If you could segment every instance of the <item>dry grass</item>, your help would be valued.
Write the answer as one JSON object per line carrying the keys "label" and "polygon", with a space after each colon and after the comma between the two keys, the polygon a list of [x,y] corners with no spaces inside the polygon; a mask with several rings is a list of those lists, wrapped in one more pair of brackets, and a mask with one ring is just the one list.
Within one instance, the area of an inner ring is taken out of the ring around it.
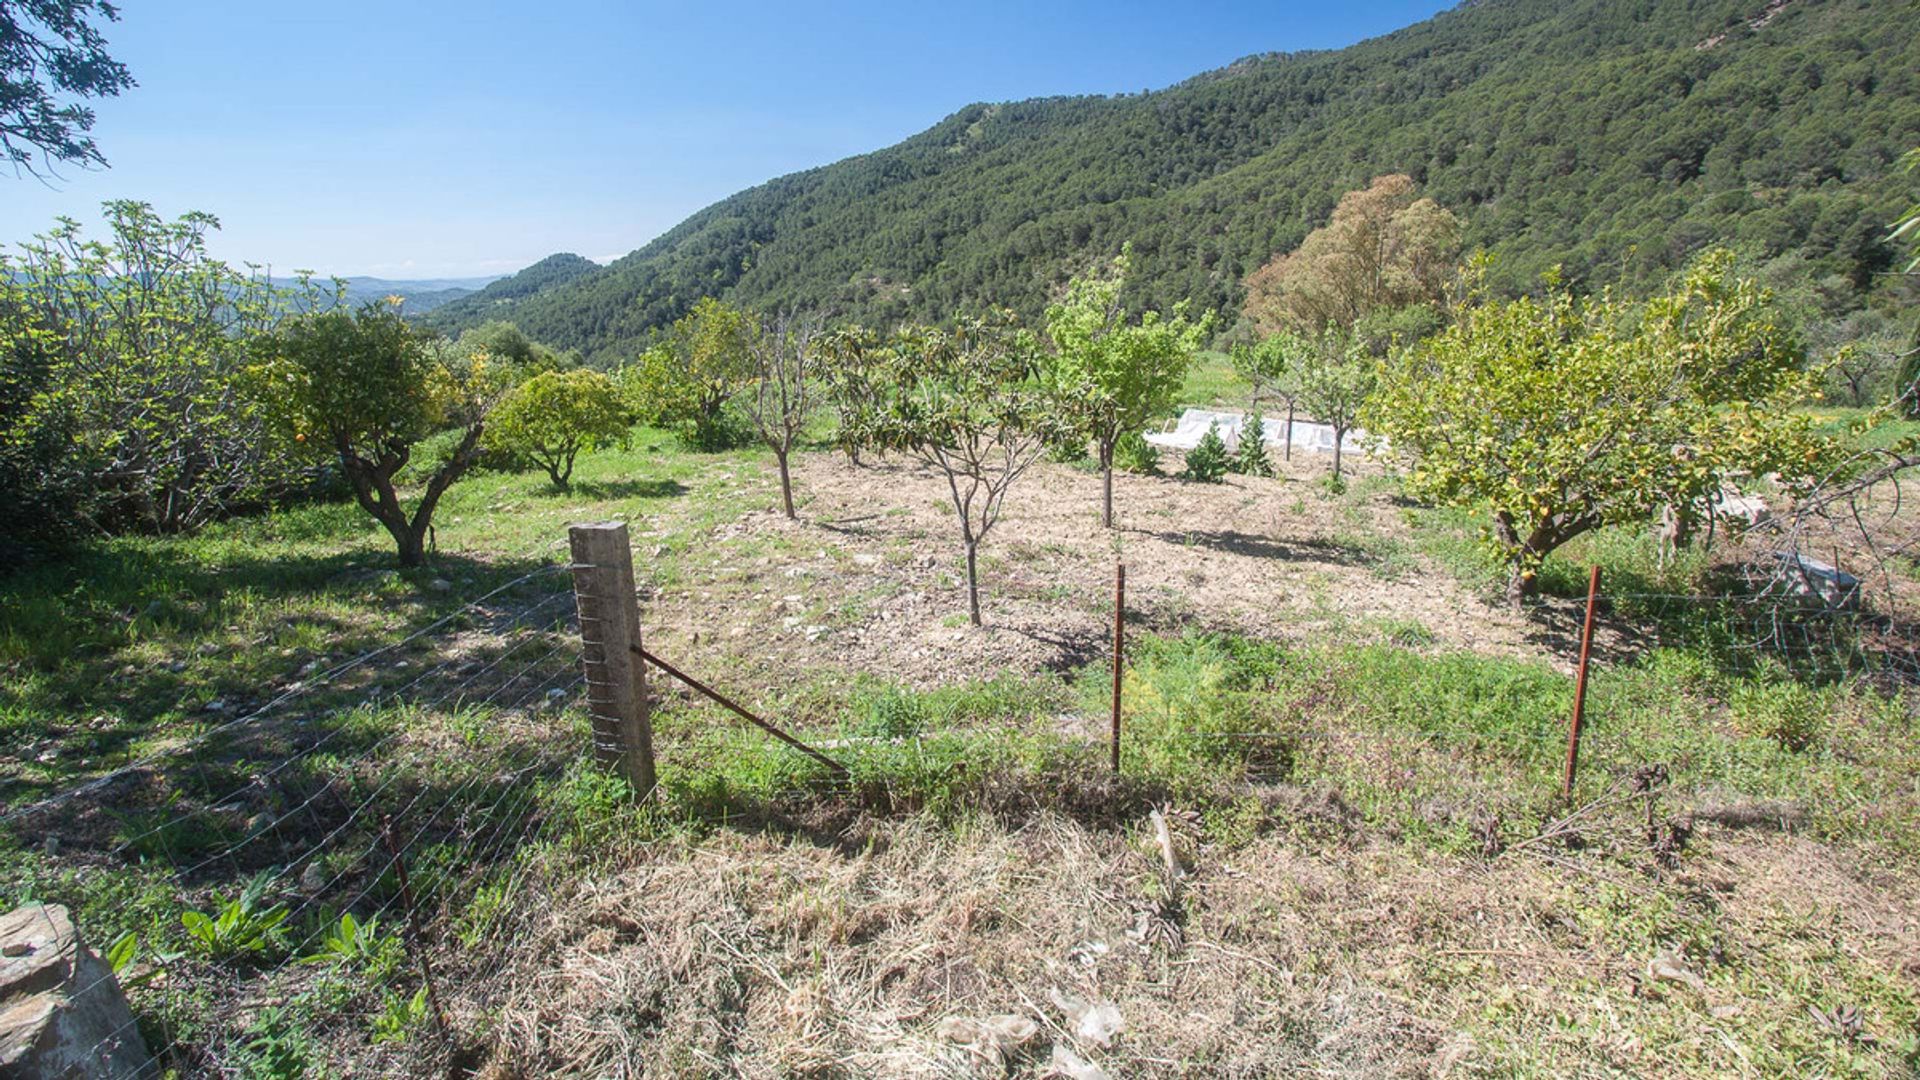
{"label": "dry grass", "polygon": [[[1682,871],[1664,873],[1647,860],[1553,849],[1483,862],[1342,831],[1334,843],[1303,843],[1280,827],[1237,849],[1209,845],[1191,826],[1175,833],[1186,875],[1178,903],[1168,904],[1151,827],[1098,828],[1046,812],[1015,826],[980,818],[953,829],[922,818],[859,821],[829,843],[789,834],[727,832],[657,844],[552,896],[526,934],[500,1006],[493,1076],[1047,1076],[1056,1044],[1113,1076],[1775,1075],[1792,1060],[1815,1072],[1898,1075],[1897,1026],[1910,1023],[1919,910],[1907,881],[1860,881],[1828,849],[1793,836],[1706,827]],[[1782,970],[1818,970],[1826,949],[1834,987],[1864,970],[1906,989],[1904,1014],[1866,1005],[1867,1040],[1849,1046],[1822,1034],[1808,1007],[1829,1008],[1818,987],[1777,985]],[[1039,1033],[1002,1057],[954,1041],[955,1020],[1005,1015],[1029,1020]],[[1063,995],[1115,1006],[1126,1027],[1108,1046],[1078,1036],[1056,1000]],[[1700,975],[1698,987],[1648,973],[1663,962]]]}

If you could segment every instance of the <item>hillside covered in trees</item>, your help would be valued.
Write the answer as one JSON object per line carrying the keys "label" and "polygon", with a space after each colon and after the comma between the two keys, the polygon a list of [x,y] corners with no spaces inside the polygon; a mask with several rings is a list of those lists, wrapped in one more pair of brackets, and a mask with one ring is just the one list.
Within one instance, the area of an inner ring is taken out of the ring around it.
{"label": "hillside covered in trees", "polygon": [[491,281],[485,287],[442,302],[445,310],[440,313],[439,320],[450,325],[471,326],[490,319],[511,318],[513,308],[518,301],[565,284],[599,269],[591,260],[573,253],[559,253],[549,256],[511,275]]}
{"label": "hillside covered in trees", "polygon": [[451,330],[506,313],[534,338],[603,357],[630,349],[709,294],[756,306],[828,306],[841,315],[879,323],[997,301],[1035,315],[1052,285],[1131,239],[1137,259],[1136,301],[1166,307],[1178,300],[1235,309],[1245,275],[1325,221],[1339,195],[1382,173],[1404,172],[1465,220],[1465,244],[1494,252],[1496,285],[1527,289],[1554,263],[1578,286],[1650,286],[1710,241],[1732,244],[1753,260],[1807,259],[1806,275],[1869,290],[1894,257],[1882,238],[1901,204],[1895,160],[1920,138],[1920,41],[1901,5],[1845,0],[1577,0],[1485,0],[1340,51],[1255,56],[1156,93],[971,105],[898,146],[774,180],[721,201],[608,267],[536,264],[538,291],[489,305],[486,295],[525,284],[519,275],[443,310],[434,321]]}

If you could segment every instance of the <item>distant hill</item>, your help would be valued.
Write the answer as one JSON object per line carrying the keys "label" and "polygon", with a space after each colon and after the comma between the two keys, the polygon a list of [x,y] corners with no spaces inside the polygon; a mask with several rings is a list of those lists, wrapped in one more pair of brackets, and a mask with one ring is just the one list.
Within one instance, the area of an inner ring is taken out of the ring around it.
{"label": "distant hill", "polygon": [[1805,272],[1866,290],[1892,263],[1882,234],[1908,192],[1891,163],[1920,139],[1920,41],[1909,5],[1871,0],[1479,0],[1392,34],[1336,51],[1255,56],[1156,93],[972,105],[896,146],[771,181],[716,203],[604,269],[569,263],[571,276],[484,306],[469,296],[444,313],[450,329],[505,311],[535,339],[606,358],[627,350],[708,293],[756,306],[819,306],[868,321],[943,317],[959,306],[999,302],[1035,314],[1052,286],[1091,259],[1135,243],[1139,301],[1237,308],[1243,275],[1323,222],[1338,196],[1385,172],[1408,172],[1467,221],[1467,241],[1496,253],[1495,284],[1526,289],[1555,263],[1576,283],[1647,286],[1706,244],[1729,241],[1758,259],[1805,258]]}
{"label": "distant hill", "polygon": [[[354,306],[393,295],[400,295],[406,300],[402,310],[412,315],[425,314],[453,301],[476,293],[499,279],[499,275],[471,278],[412,279],[408,280],[358,276],[344,278],[346,303]],[[280,284],[291,284],[292,279],[274,278]]]}
{"label": "distant hill", "polygon": [[513,319],[516,302],[572,281],[600,269],[599,265],[577,254],[557,252],[514,274],[495,280],[481,289],[450,299],[441,305],[431,323],[453,328],[464,328],[489,319]]}

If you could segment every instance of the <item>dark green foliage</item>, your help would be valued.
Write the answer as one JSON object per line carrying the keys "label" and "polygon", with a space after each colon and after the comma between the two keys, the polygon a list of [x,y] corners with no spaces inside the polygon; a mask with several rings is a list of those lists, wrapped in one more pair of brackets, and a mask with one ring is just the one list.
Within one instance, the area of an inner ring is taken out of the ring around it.
{"label": "dark green foliage", "polygon": [[35,0],[24,3],[0,3],[0,156],[20,170],[38,176],[38,169],[53,164],[98,165],[106,162],[89,133],[96,118],[92,110],[80,102],[84,99],[115,96],[135,83],[126,67],[106,53],[106,42],[97,24],[118,20],[117,6],[105,0]]}
{"label": "dark green foliage", "polygon": [[1133,431],[1122,435],[1115,445],[1114,462],[1116,468],[1129,473],[1154,476],[1161,475],[1159,450],[1145,439],[1141,432]]}
{"label": "dark green foliage", "polygon": [[1184,474],[1188,479],[1208,483],[1219,483],[1229,470],[1230,456],[1224,441],[1219,434],[1217,424],[1210,424],[1209,429],[1194,449],[1188,452]]}
{"label": "dark green foliage", "polygon": [[517,273],[490,283],[480,290],[435,308],[427,321],[435,325],[458,327],[472,326],[483,321],[510,318],[515,304],[539,293],[559,286],[599,269],[591,260],[573,253],[558,253],[547,257]]}
{"label": "dark green foliage", "polygon": [[1265,444],[1265,425],[1257,412],[1249,417],[1241,436],[1237,451],[1230,465],[1231,471],[1247,475],[1266,477],[1273,476],[1273,468]]}
{"label": "dark green foliage", "polygon": [[872,325],[941,318],[991,301],[1037,316],[1054,282],[1133,241],[1129,307],[1237,310],[1244,275],[1324,222],[1338,197],[1385,173],[1405,172],[1466,223],[1465,245],[1494,251],[1498,289],[1529,290],[1554,263],[1582,290],[1616,281],[1645,292],[1707,243],[1730,243],[1760,259],[1803,253],[1815,273],[1865,288],[1895,264],[1884,233],[1909,194],[1890,181],[1899,155],[1920,140],[1920,38],[1901,4],[1791,3],[1761,21],[1755,0],[1712,0],[1690,5],[1608,0],[1506,0],[1466,5],[1410,28],[1339,51],[1253,57],[1157,93],[970,106],[898,146],[765,183],[713,205],[616,263],[515,303],[512,317],[534,338],[596,356],[627,351],[710,294],[753,308],[828,309]]}

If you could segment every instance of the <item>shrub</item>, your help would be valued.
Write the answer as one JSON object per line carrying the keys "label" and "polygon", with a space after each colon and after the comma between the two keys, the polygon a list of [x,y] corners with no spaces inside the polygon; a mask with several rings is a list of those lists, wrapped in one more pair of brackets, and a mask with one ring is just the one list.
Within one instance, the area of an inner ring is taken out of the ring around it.
{"label": "shrub", "polygon": [[1161,475],[1159,450],[1145,439],[1141,432],[1133,431],[1121,437],[1115,448],[1115,464],[1122,470],[1133,474],[1155,476]]}
{"label": "shrub", "polygon": [[1765,738],[1790,751],[1801,751],[1814,744],[1822,732],[1827,704],[1821,694],[1797,682],[1780,679],[1776,680],[1744,682],[1735,686],[1730,696],[1729,706],[1736,727],[1744,735]]}
{"label": "shrub", "polygon": [[604,374],[588,369],[542,372],[510,392],[494,411],[484,436],[489,447],[538,464],[547,474],[554,489],[567,490],[576,458],[582,450],[625,443],[629,421],[614,382]]}
{"label": "shrub", "polygon": [[1219,483],[1229,469],[1229,454],[1225,444],[1219,433],[1217,424],[1210,424],[1209,428],[1196,447],[1187,453],[1185,474],[1188,479],[1206,483]]}
{"label": "shrub", "polygon": [[1231,471],[1241,474],[1266,477],[1273,475],[1273,468],[1265,446],[1265,428],[1260,415],[1256,412],[1251,415],[1242,434],[1237,453],[1230,465]]}

